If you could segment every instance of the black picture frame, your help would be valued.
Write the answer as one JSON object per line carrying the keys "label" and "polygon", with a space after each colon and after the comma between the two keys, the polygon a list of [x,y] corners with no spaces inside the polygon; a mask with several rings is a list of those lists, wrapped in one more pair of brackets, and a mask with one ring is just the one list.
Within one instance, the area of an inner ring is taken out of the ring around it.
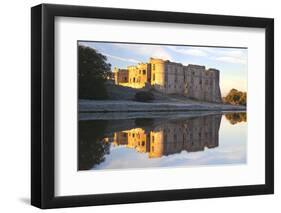
{"label": "black picture frame", "polygon": [[[274,193],[274,20],[269,18],[244,17],[172,12],[108,8],[96,7],[74,6],[46,4],[42,4],[31,8],[31,113],[31,204],[37,207],[45,209],[50,208],[69,207],[114,204],[148,202],[204,198],[215,198],[220,197],[270,194]],[[69,17],[92,18],[154,22],[230,26],[258,28],[264,28],[266,33],[265,64],[265,70],[266,74],[265,83],[266,87],[265,126],[265,184],[257,185],[235,186],[216,187],[212,188],[184,189],[157,191],[134,192],[91,195],[67,196],[55,197],[54,193],[55,185],[54,145],[55,139],[55,89],[54,80],[55,76],[54,63],[55,56],[54,52],[55,48],[54,39],[54,21],[57,16]]]}

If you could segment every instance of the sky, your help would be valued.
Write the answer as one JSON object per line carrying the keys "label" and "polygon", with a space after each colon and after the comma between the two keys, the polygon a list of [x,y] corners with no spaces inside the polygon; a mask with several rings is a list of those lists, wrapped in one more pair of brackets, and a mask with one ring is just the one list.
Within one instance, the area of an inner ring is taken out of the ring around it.
{"label": "sky", "polygon": [[181,63],[184,65],[192,64],[203,65],[207,68],[214,68],[220,70],[220,84],[222,95],[224,96],[233,88],[243,91],[247,91],[247,48],[210,47],[198,46],[176,45],[141,44],[123,43],[101,42],[79,41],[79,45],[87,46],[93,48],[107,57],[107,61],[112,65],[112,71],[114,67],[125,68],[130,65],[135,65],[141,62],[147,63],[150,57],[159,58]]}

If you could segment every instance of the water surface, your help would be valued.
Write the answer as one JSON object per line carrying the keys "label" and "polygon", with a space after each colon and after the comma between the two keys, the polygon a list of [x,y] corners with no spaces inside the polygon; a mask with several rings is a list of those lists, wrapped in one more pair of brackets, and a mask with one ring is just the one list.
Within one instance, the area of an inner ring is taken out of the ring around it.
{"label": "water surface", "polygon": [[245,113],[191,112],[185,113],[182,112],[178,113],[163,113],[143,114],[133,113],[111,114],[105,113],[81,114],[79,122],[78,163],[78,170],[128,169],[137,168],[144,168],[189,166],[212,165],[239,164],[246,163],[247,129],[246,113]]}

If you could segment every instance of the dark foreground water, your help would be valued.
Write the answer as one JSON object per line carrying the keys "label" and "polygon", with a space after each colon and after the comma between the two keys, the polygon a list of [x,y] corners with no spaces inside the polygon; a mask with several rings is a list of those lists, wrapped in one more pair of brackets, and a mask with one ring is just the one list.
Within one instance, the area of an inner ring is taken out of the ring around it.
{"label": "dark foreground water", "polygon": [[169,114],[165,113],[158,113],[144,116],[134,113],[122,114],[81,114],[79,124],[78,157],[78,170],[124,169],[133,168],[144,168],[167,167],[210,165],[239,164],[246,163],[247,151],[247,128],[246,113],[204,113],[192,112],[184,113],[182,112]]}

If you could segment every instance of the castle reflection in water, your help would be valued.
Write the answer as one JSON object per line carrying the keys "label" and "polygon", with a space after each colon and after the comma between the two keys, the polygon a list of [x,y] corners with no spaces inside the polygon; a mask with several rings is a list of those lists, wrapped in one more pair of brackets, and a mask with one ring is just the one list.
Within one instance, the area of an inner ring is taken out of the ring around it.
{"label": "castle reflection in water", "polygon": [[[234,163],[243,163],[246,155],[246,139],[247,113],[230,112],[221,114],[188,112],[190,113],[157,114],[152,117],[129,118],[130,114],[126,115],[127,119],[114,119],[109,116],[109,119],[80,119],[79,124],[78,157],[78,170],[103,169],[111,168],[115,169],[124,168],[137,168],[154,167],[201,164]],[[227,156],[242,156],[237,161],[236,158],[227,159]],[[186,160],[192,151],[193,155],[192,160]],[[196,156],[201,156],[201,162],[194,160]],[[117,115],[121,117],[125,115]],[[236,124],[241,123],[241,125]]]}
{"label": "castle reflection in water", "polygon": [[134,149],[138,152],[143,153],[148,153],[148,158],[156,158],[182,152],[184,150],[188,152],[202,151],[205,147],[209,148],[213,148],[218,146],[219,129],[221,120],[221,115],[215,115],[211,116],[204,116],[195,118],[171,120],[148,127],[138,127],[127,130],[115,132],[111,137],[107,137],[102,140],[105,142],[110,143],[114,146],[125,146]]}

